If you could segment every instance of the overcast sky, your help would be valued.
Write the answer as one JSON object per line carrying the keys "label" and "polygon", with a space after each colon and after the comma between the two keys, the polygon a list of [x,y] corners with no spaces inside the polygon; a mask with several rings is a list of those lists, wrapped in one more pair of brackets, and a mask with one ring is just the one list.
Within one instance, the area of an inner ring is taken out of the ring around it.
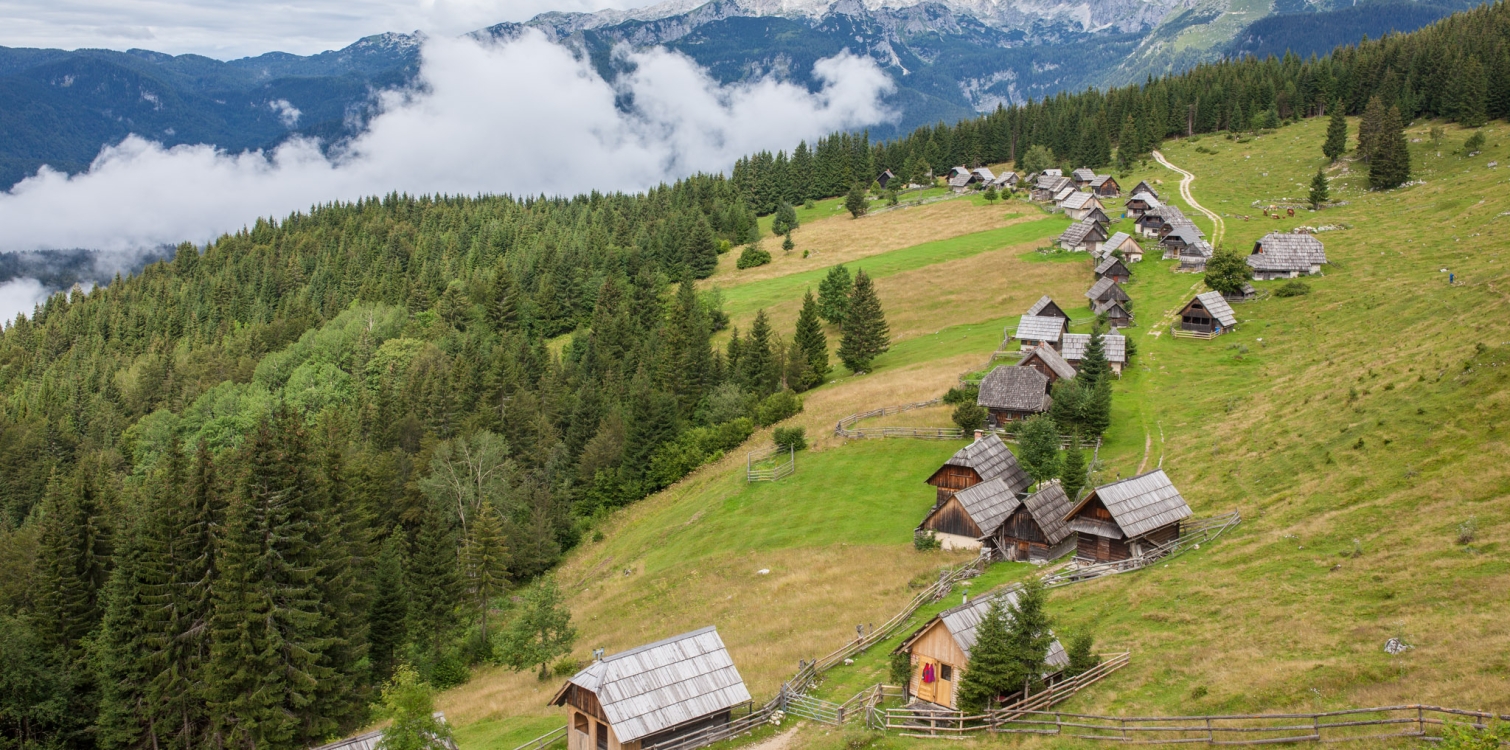
{"label": "overcast sky", "polygon": [[141,48],[176,54],[195,53],[228,60],[275,50],[305,55],[343,47],[364,36],[390,31],[407,32],[418,30],[441,35],[458,34],[504,21],[522,21],[549,10],[588,12],[605,8],[628,8],[653,4],[651,0],[97,0],[0,0],[0,46],[63,48],[95,47],[114,49]]}

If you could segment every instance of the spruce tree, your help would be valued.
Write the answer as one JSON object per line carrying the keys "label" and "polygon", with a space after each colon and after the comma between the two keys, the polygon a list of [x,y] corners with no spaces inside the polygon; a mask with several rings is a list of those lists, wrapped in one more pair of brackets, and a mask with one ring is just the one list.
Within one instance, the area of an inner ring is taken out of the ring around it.
{"label": "spruce tree", "polygon": [[457,546],[452,525],[435,503],[427,503],[410,556],[406,579],[410,605],[408,630],[416,646],[424,656],[433,662],[439,660],[458,624],[457,607],[462,598],[463,584],[458,568]]}
{"label": "spruce tree", "polygon": [[1016,432],[1016,436],[1019,449],[1018,458],[1027,474],[1037,482],[1043,482],[1059,476],[1059,448],[1060,440],[1057,425],[1046,415],[1035,415],[1020,423]]}
{"label": "spruce tree", "polygon": [[1393,189],[1409,181],[1411,168],[1408,146],[1404,132],[1404,128],[1398,108],[1391,107],[1381,120],[1369,169],[1369,187],[1376,190]]}
{"label": "spruce tree", "polygon": [[408,589],[405,578],[405,540],[401,529],[395,529],[390,533],[377,558],[373,581],[373,600],[368,612],[368,637],[372,679],[379,682],[387,680],[402,660],[407,637],[406,619],[409,611]]}
{"label": "spruce tree", "polygon": [[831,268],[819,285],[818,300],[818,307],[820,315],[831,324],[842,327],[849,309],[850,299],[853,293],[854,283],[846,267],[841,264]]}
{"label": "spruce tree", "polygon": [[749,332],[744,341],[740,359],[740,380],[745,387],[763,397],[772,393],[779,389],[781,372],[777,361],[777,352],[774,347],[773,336],[766,313],[762,309],[757,311]]}
{"label": "spruce tree", "polygon": [[1081,424],[1087,435],[1097,437],[1102,436],[1109,427],[1111,422],[1112,392],[1111,379],[1104,377],[1095,383],[1094,387],[1088,389],[1085,402],[1083,407]]}
{"label": "spruce tree", "polygon": [[1008,609],[1007,640],[1010,664],[1005,680],[1015,690],[1026,688],[1033,693],[1038,692],[1042,685],[1042,676],[1048,651],[1053,641],[1050,621],[1045,608],[1047,593],[1040,578],[1030,576],[1019,591],[1015,601]]}
{"label": "spruce tree", "polygon": [[104,595],[105,609],[102,625],[95,642],[95,659],[101,688],[96,733],[99,746],[108,750],[118,748],[157,747],[159,742],[156,732],[162,719],[158,706],[151,703],[147,696],[148,688],[158,666],[157,652],[162,644],[161,639],[152,637],[161,613],[151,600],[149,589],[159,582],[161,550],[150,549],[158,540],[150,527],[156,523],[157,509],[149,506],[146,513],[138,514],[132,528],[123,535],[116,556],[114,569]]}
{"label": "spruce tree", "polygon": [[838,356],[854,374],[868,370],[875,358],[889,349],[889,327],[885,319],[881,304],[871,279],[863,270],[857,271],[838,351]]}
{"label": "spruce tree", "polygon": [[1117,150],[1118,168],[1124,172],[1129,171],[1135,162],[1142,154],[1142,147],[1139,130],[1132,114],[1128,113],[1119,136]]}
{"label": "spruce tree", "polygon": [[959,682],[958,705],[966,713],[977,714],[990,709],[999,696],[1009,695],[1021,689],[1020,681],[1015,681],[1016,665],[1009,633],[1009,617],[1002,602],[1003,596],[991,599],[984,616],[976,627],[975,638],[964,673]]}
{"label": "spruce tree", "polygon": [[1380,133],[1387,111],[1381,98],[1375,94],[1368,102],[1360,119],[1358,130],[1358,140],[1357,153],[1359,158],[1366,162],[1371,162],[1379,141]]}
{"label": "spruce tree", "polygon": [[850,189],[846,196],[844,207],[851,213],[853,218],[858,218],[866,214],[869,208],[869,203],[865,187],[862,183],[856,182]]}
{"label": "spruce tree", "polygon": [[323,612],[329,624],[320,664],[328,673],[319,683],[302,732],[309,737],[322,738],[335,732],[357,719],[371,698],[365,689],[366,615],[370,592],[366,586],[372,561],[370,526],[361,506],[352,498],[346,475],[343,433],[338,419],[332,419],[327,425],[317,487],[311,508],[316,522],[311,537],[317,562],[316,586]]}
{"label": "spruce tree", "polygon": [[783,202],[778,207],[772,223],[772,234],[778,236],[788,235],[800,225],[794,207],[789,203]]}
{"label": "spruce tree", "polygon": [[490,288],[486,308],[489,320],[495,331],[502,332],[515,328],[518,324],[517,298],[519,293],[512,274],[505,262],[500,260],[495,271],[493,282]]}
{"label": "spruce tree", "polygon": [[1064,670],[1064,677],[1073,677],[1082,674],[1099,665],[1100,659],[1094,651],[1094,636],[1089,630],[1081,630],[1074,634],[1067,649],[1068,664]]}
{"label": "spruce tree", "polygon": [[799,344],[794,339],[783,354],[783,370],[782,383],[783,387],[794,392],[801,392],[807,390],[812,379],[810,366]]}
{"label": "spruce tree", "polygon": [[509,555],[504,538],[501,522],[496,510],[486,504],[477,514],[469,528],[462,556],[463,567],[467,589],[483,643],[488,643],[487,615],[493,599],[503,592],[507,579]]}
{"label": "spruce tree", "polygon": [[687,222],[682,239],[682,261],[693,276],[700,279],[707,278],[713,274],[718,265],[718,242],[705,216],[699,210],[694,218]]}
{"label": "spruce tree", "polygon": [[1085,352],[1077,370],[1075,381],[1086,387],[1092,386],[1110,377],[1112,373],[1109,363],[1105,354],[1105,342],[1102,332],[1099,328],[1094,328]]}
{"label": "spruce tree", "polygon": [[793,343],[805,361],[807,377],[800,387],[793,390],[806,390],[821,384],[826,380],[830,367],[826,336],[823,331],[819,315],[819,306],[810,289],[806,294],[797,320]]}
{"label": "spruce tree", "polygon": [[1319,210],[1323,204],[1329,200],[1329,187],[1328,180],[1323,169],[1319,168],[1317,172],[1313,178],[1310,189],[1309,196],[1309,201],[1313,210]]}
{"label": "spruce tree", "polygon": [[504,663],[516,672],[539,666],[539,679],[544,680],[548,674],[548,663],[570,652],[576,638],[576,631],[570,622],[570,613],[554,580],[547,576],[539,580],[525,593],[522,608],[506,630],[499,634],[498,651]]}
{"label": "spruce tree", "polygon": [[1066,494],[1072,502],[1078,499],[1079,494],[1085,485],[1087,480],[1086,474],[1087,470],[1084,456],[1079,444],[1079,433],[1075,431],[1072,435],[1071,445],[1064,450],[1064,456],[1062,460],[1061,485]]}
{"label": "spruce tree", "polygon": [[1346,152],[1347,126],[1343,105],[1339,102],[1334,102],[1332,108],[1322,152],[1330,161],[1335,162]]}
{"label": "spruce tree", "polygon": [[111,528],[99,489],[85,466],[66,479],[54,478],[49,484],[45,500],[33,598],[35,602],[34,623],[45,643],[74,658],[82,657],[86,639],[98,625],[103,614],[103,591],[109,579],[113,553]]}
{"label": "spruce tree", "polygon": [[1454,115],[1459,125],[1468,128],[1482,127],[1487,122],[1488,98],[1488,82],[1485,67],[1476,55],[1470,55],[1454,74],[1456,99]]}

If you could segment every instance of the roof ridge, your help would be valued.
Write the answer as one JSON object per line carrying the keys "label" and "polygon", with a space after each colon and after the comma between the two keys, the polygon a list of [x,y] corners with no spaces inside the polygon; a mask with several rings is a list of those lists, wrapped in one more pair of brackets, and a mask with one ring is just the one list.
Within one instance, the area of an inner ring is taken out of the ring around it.
{"label": "roof ridge", "polygon": [[633,648],[604,657],[598,661],[608,663],[632,655],[704,634],[710,631],[716,631],[716,625],[711,625],[696,630],[687,632]]}

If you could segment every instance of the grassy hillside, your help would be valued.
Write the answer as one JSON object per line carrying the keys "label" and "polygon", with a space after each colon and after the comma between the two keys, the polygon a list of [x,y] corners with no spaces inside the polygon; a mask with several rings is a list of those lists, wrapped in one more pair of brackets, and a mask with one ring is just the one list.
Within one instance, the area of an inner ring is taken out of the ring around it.
{"label": "grassy hillside", "polygon": [[[1510,157],[1504,124],[1489,128],[1489,148],[1471,160],[1452,153],[1468,134],[1451,128],[1440,148],[1426,139],[1426,123],[1410,131],[1417,185],[1380,195],[1364,191],[1364,166],[1347,162],[1331,168],[1335,207],[1282,220],[1264,219],[1258,206],[1300,197],[1318,165],[1325,122],[1310,121],[1241,143],[1217,138],[1163,145],[1168,160],[1196,174],[1194,198],[1225,217],[1227,245],[1244,249],[1262,234],[1301,225],[1346,227],[1320,234],[1332,263],[1304,297],[1266,299],[1237,307],[1239,329],[1213,341],[1174,340],[1167,331],[1170,316],[1201,287],[1199,276],[1172,273],[1156,253],[1133,270],[1136,359],[1117,386],[1113,428],[1099,455],[1104,481],[1162,464],[1199,515],[1241,509],[1245,522],[1216,543],[1153,569],[1054,591],[1050,606],[1062,629],[1092,628],[1104,644],[1134,651],[1131,665],[1073,702],[1073,710],[1158,714],[1351,706],[1418,701],[1507,711],[1510,652],[1510,472],[1502,424],[1510,407],[1510,326],[1501,232],[1510,211],[1502,173],[1486,164]],[[613,651],[707,624],[717,624],[753,692],[763,699],[802,659],[828,652],[853,634],[856,623],[881,621],[909,598],[908,581],[921,582],[955,557],[911,550],[910,532],[932,500],[923,478],[958,445],[899,440],[840,445],[830,436],[799,458],[798,474],[776,485],[745,486],[742,456],[731,456],[613,518],[604,539],[579,550],[560,571],[581,633],[578,657],[599,646]],[[1091,272],[1087,261],[1045,262],[1030,250],[1058,232],[1057,221],[1011,224],[871,256],[876,267],[899,258],[879,287],[898,342],[868,376],[839,378],[810,395],[800,422],[821,433],[845,412],[939,395],[959,373],[979,367],[1017,313],[1046,291],[1078,317]],[[559,724],[561,715],[542,704],[557,683],[491,670],[443,697],[465,748],[507,748]],[[789,314],[815,270],[792,263],[788,274],[724,286],[733,311],[750,299]],[[1177,204],[1177,174],[1151,164],[1122,178],[1124,186],[1146,178]],[[797,747],[843,747],[854,735],[803,727]],[[820,219],[803,227],[816,233],[828,222],[859,227],[882,216]],[[946,409],[907,414],[912,423],[946,424]],[[988,221],[1037,209],[979,206]],[[1397,658],[1381,648],[1394,635],[1415,646]],[[826,691],[874,677],[832,674]],[[1008,566],[989,575],[1003,582],[1020,574]],[[911,747],[903,739],[885,738],[875,747]],[[926,208],[895,215],[926,217]]]}

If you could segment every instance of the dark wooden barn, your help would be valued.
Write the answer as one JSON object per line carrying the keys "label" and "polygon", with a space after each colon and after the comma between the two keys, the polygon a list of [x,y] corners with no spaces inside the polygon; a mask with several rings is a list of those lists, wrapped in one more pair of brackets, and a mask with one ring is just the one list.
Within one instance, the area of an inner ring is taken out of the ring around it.
{"label": "dark wooden barn", "polygon": [[994,432],[976,436],[974,442],[958,451],[927,479],[926,483],[936,487],[935,507],[942,504],[956,492],[976,485],[988,480],[1001,479],[1014,493],[1025,491],[1033,483],[1006,445]]}
{"label": "dark wooden barn", "polygon": [[1034,368],[1015,366],[997,366],[982,381],[979,388],[977,403],[988,410],[989,422],[993,427],[1020,420],[1048,411],[1052,401],[1049,395],[1049,378]]}
{"label": "dark wooden barn", "polygon": [[1075,377],[1076,371],[1052,346],[1042,344],[1027,351],[1017,365],[1031,367],[1049,378],[1051,388],[1053,383]]}
{"label": "dark wooden barn", "polygon": [[1161,202],[1154,196],[1145,192],[1136,192],[1125,202],[1124,207],[1128,215],[1136,220],[1151,211],[1156,211],[1162,207]]}
{"label": "dark wooden barn", "polygon": [[1108,277],[1102,277],[1084,294],[1093,303],[1120,302],[1128,301],[1129,297],[1116,280]]}
{"label": "dark wooden barn", "polygon": [[1045,317],[1057,317],[1062,319],[1067,322],[1070,318],[1048,295],[1044,295],[1031,307],[1025,312],[1024,316]]}
{"label": "dark wooden barn", "polygon": [[1238,323],[1234,313],[1227,301],[1220,292],[1210,291],[1195,296],[1179,313],[1181,330],[1218,335],[1234,329]]}
{"label": "dark wooden barn", "polygon": [[1108,300],[1092,302],[1092,310],[1098,316],[1103,316],[1110,327],[1115,328],[1125,328],[1132,327],[1134,320],[1132,315],[1122,301],[1110,299]]}
{"label": "dark wooden barn", "polygon": [[887,188],[891,181],[895,179],[895,175],[891,170],[887,169],[878,175],[875,182],[883,189]]}
{"label": "dark wooden barn", "polygon": [[1110,175],[1097,175],[1088,184],[1092,192],[1101,197],[1120,197],[1120,187],[1114,177]]}
{"label": "dark wooden barn", "polygon": [[1070,552],[1075,546],[1075,535],[1064,520],[1073,504],[1056,479],[1043,484],[1037,492],[1004,505],[1002,511],[1006,513],[997,524],[995,529],[986,531],[984,539],[986,546],[999,558],[1010,561],[1046,561],[1056,559]]}
{"label": "dark wooden barn", "polygon": [[1130,194],[1135,195],[1142,193],[1146,193],[1157,199],[1160,198],[1158,193],[1150,184],[1145,181],[1141,181],[1130,190]]}
{"label": "dark wooden barn", "polygon": [[1130,271],[1120,258],[1112,255],[1106,255],[1097,265],[1093,272],[1097,279],[1109,278],[1120,284],[1130,280]]}
{"label": "dark wooden barn", "polygon": [[1180,534],[1180,522],[1192,515],[1189,506],[1163,471],[1159,469],[1148,473],[1095,488],[1066,514],[1067,526],[1077,534],[1076,558],[1092,562],[1110,562],[1138,557],[1155,547],[1177,540]]}

